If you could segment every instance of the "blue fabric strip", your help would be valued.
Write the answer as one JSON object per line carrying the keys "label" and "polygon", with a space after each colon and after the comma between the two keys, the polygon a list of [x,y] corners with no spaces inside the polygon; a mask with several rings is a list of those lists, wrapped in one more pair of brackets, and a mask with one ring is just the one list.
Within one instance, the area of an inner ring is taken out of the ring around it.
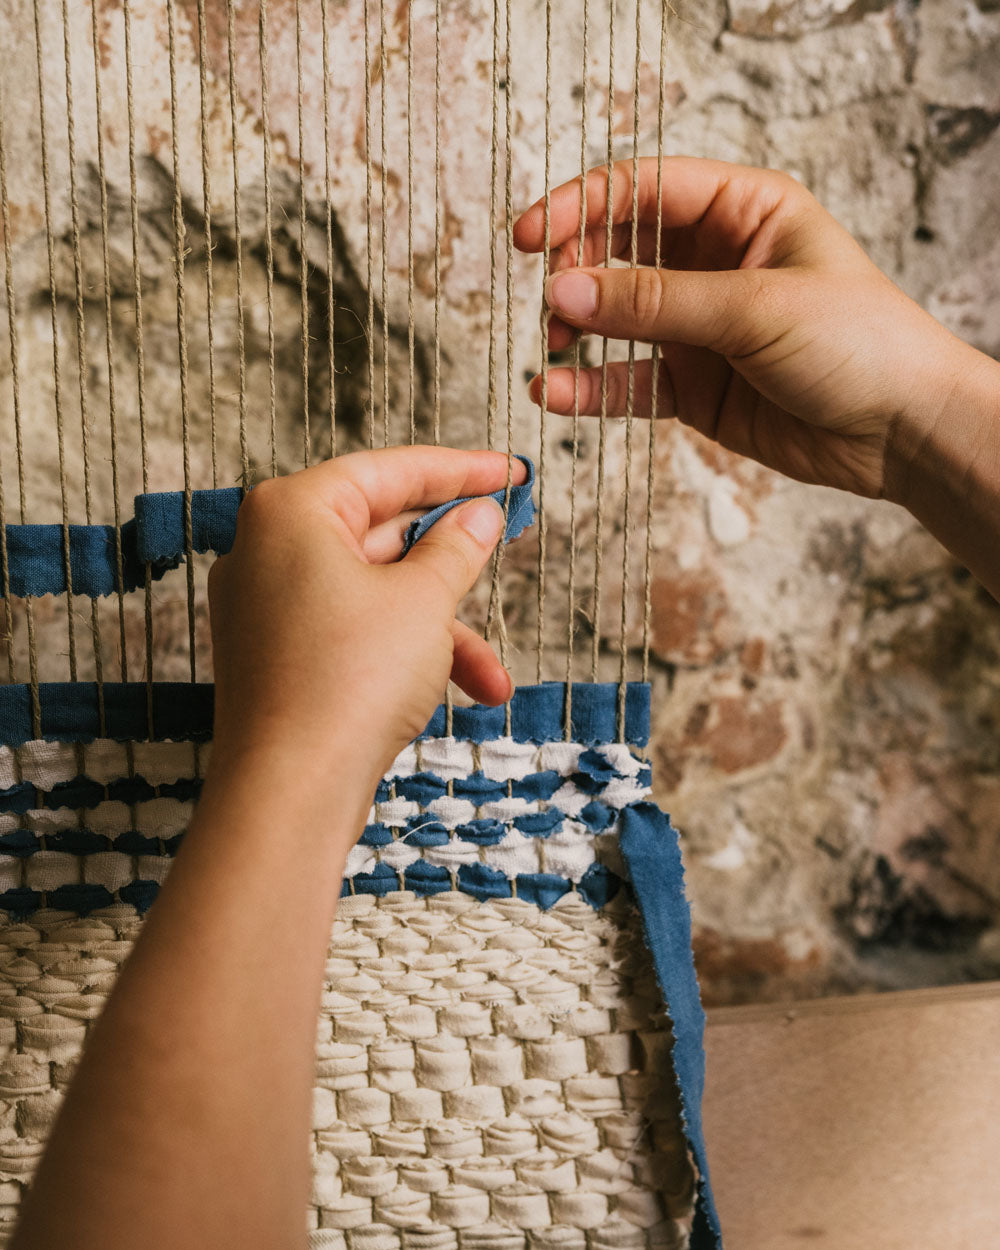
{"label": "blue fabric strip", "polygon": [[[102,736],[121,741],[205,741],[211,737],[215,687],[208,683],[104,683],[78,682],[40,684],[38,690],[43,738],[50,741],[86,742]],[[518,688],[511,701],[511,734],[517,742],[563,741],[567,684],[554,682]],[[589,746],[618,741],[618,683],[572,684],[570,738]],[[25,684],[0,685],[0,745],[18,746],[32,739],[31,688]],[[504,735],[505,709],[477,706],[453,709],[453,737],[482,743]],[[649,741],[650,689],[646,683],[631,683],[626,687],[624,741],[639,747]],[[445,732],[445,709],[439,706],[421,737],[442,738]],[[152,723],[147,714],[147,694],[151,689]],[[538,774],[538,784],[544,788],[544,774]]]}
{"label": "blue fabric strip", "polygon": [[[535,510],[532,494],[535,477],[534,463],[527,456],[520,455],[516,457],[527,468],[527,478],[523,484],[511,486],[509,502],[505,486],[489,496],[502,506],[507,502],[507,516],[505,532],[505,542],[509,542],[518,537],[534,520]],[[404,538],[403,552],[404,556],[428,531],[444,515],[459,504],[469,501],[470,497],[462,497],[441,505],[427,512],[407,528]]]}
{"label": "blue fabric strip", "polygon": [[[185,551],[184,514],[184,495],[180,492],[159,492],[136,496],[135,502],[136,550],[141,565],[147,562],[159,568],[177,567]],[[230,552],[235,538],[237,515],[243,492],[236,487],[211,490],[193,491],[191,497],[192,550],[200,553],[213,552],[220,555]]]}
{"label": "blue fabric strip", "polygon": [[721,1232],[710,1183],[701,1112],[705,1073],[704,1034],[705,1018],[692,956],[690,910],[684,894],[684,872],[677,832],[655,804],[646,802],[632,805],[623,812],[620,845],[640,910],[647,945],[652,955],[658,982],[673,1026],[674,1040],[672,1059],[680,1095],[682,1119],[688,1143],[698,1169],[697,1200],[690,1250],[722,1250]]}
{"label": "blue fabric strip", "polygon": [[[176,491],[136,496],[134,518],[121,526],[122,591],[129,592],[143,586],[147,562],[154,581],[181,564],[186,547],[184,533],[184,494]],[[66,585],[65,533],[62,525],[10,525],[6,526],[8,566],[11,595],[18,597],[65,593]],[[107,596],[119,590],[115,527],[106,525],[69,525],[69,562],[74,593],[87,597]],[[191,495],[192,544],[194,551],[224,554],[231,550],[242,492],[237,488],[195,491]]]}
{"label": "blue fabric strip", "polygon": [[[120,531],[122,573],[120,590],[129,593],[144,585],[147,564],[155,581],[182,563],[186,551],[183,492],[156,492],[134,497],[135,518],[123,524]],[[66,593],[66,533],[62,525],[7,525],[7,569],[12,597]],[[118,555],[114,525],[69,525],[68,529],[69,563],[73,593],[86,597],[107,596],[119,590]],[[197,490],[191,493],[191,531],[193,551],[227,554],[233,546],[242,491],[234,487],[211,490]],[[505,541],[518,537],[534,518],[532,494],[535,473],[532,461],[519,455],[528,472],[526,483],[511,488]],[[403,555],[449,510],[465,499],[457,499],[431,510],[406,530]],[[506,490],[500,490],[491,496],[503,504]]]}

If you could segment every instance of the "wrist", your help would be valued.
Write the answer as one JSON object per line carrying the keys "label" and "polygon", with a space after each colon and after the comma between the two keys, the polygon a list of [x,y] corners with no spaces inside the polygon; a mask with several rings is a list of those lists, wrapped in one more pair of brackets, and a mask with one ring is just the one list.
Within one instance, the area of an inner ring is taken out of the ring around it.
{"label": "wrist", "polygon": [[1000,493],[1000,363],[964,343],[955,341],[956,349],[947,360],[929,361],[923,377],[915,384],[915,401],[891,421],[886,441],[883,497],[906,508],[921,520],[941,507],[942,497],[957,494]]}
{"label": "wrist", "polygon": [[232,813],[247,811],[256,823],[272,820],[282,829],[282,837],[315,840],[344,857],[364,827],[382,771],[379,762],[356,740],[326,738],[320,746],[286,736],[270,739],[260,736],[216,739],[199,806],[199,813],[217,805]]}

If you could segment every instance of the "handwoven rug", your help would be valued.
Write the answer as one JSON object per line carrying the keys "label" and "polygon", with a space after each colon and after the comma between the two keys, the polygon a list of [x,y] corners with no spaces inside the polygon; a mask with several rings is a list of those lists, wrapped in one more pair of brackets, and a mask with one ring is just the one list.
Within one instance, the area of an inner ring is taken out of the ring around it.
{"label": "handwoven rug", "polygon": [[[708,1246],[716,1244],[700,1126],[702,1016],[690,956],[689,926],[676,833],[649,799],[650,770],[638,752],[648,735],[649,687],[632,684],[625,693],[626,742],[617,741],[619,686],[550,683],[518,690],[511,704],[509,733],[504,709],[452,708],[450,735],[441,708],[423,736],[402,752],[378,788],[365,830],[348,859],[344,891],[331,937],[319,1030],[313,1115],[314,1185],[308,1221],[315,1250],[494,1250]],[[183,836],[210,750],[211,687],[155,687],[153,740],[141,741],[147,704],[144,684],[103,690],[80,684],[40,690],[45,741],[23,735],[29,692],[13,685],[0,690],[0,729],[11,744],[0,749],[0,901],[10,920],[0,931],[0,1019],[5,1056],[0,1064],[0,1215],[9,1229],[91,1022],[99,1013]],[[97,737],[101,716],[116,736]]]}

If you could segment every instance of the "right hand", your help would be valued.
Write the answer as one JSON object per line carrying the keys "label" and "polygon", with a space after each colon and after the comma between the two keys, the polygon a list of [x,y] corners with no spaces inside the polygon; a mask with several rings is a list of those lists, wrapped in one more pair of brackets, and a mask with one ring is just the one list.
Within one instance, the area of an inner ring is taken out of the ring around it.
{"label": "right hand", "polygon": [[[550,196],[551,273],[546,288],[552,350],[566,347],[577,331],[661,344],[656,416],[674,416],[726,447],[798,480],[846,489],[865,496],[894,497],[893,483],[926,441],[955,383],[981,355],[949,333],[880,272],[857,244],[799,183],[785,174],[700,159],[672,157],[662,161],[660,268],[656,268],[657,161],[639,161],[638,214],[639,269],[605,268],[606,170],[592,170],[586,181],[586,227],[583,252],[579,254],[580,179],[561,185]],[[632,253],[632,160],[614,166],[612,255],[628,261]],[[547,408],[558,413],[574,412],[574,370],[554,367],[548,374]],[[515,242],[524,251],[543,250],[544,202],[539,200],[515,224]],[[584,367],[579,373],[578,413],[592,416],[601,410],[601,369]],[[627,364],[614,362],[607,370],[607,415],[626,413]],[[650,362],[635,365],[634,414],[649,417],[652,391]],[[535,378],[531,395],[540,403],[540,379]]]}

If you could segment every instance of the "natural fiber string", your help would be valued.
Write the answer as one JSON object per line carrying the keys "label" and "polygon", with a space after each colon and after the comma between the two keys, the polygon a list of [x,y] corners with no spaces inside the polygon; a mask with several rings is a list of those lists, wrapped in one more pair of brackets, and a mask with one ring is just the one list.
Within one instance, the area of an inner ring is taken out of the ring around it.
{"label": "natural fiber string", "polygon": [[382,396],[383,444],[388,447],[390,440],[390,342],[388,264],[388,177],[387,124],[388,64],[387,56],[385,0],[379,0],[379,54],[381,71],[380,94],[380,160],[381,256],[382,348]]}
{"label": "natural fiber string", "polygon": [[[3,233],[5,293],[7,304],[8,336],[10,355],[16,463],[18,471],[19,520],[23,525],[27,519],[25,469],[16,304],[14,282],[10,208],[8,195],[6,142],[4,124],[4,99],[0,90],[0,223]],[[25,597],[24,604],[28,649],[32,733],[36,738],[41,736],[41,722],[38,689],[37,655],[33,602],[31,597]],[[0,500],[0,537],[7,633],[9,637],[8,648],[8,663],[11,683],[15,680],[13,627],[6,539],[6,509],[4,500]]]}
{"label": "natural fiber string", "polygon": [[180,395],[184,502],[184,538],[187,591],[187,610],[190,682],[197,681],[195,595],[191,500],[192,487],[190,446],[191,440],[188,383],[188,358],[184,280],[185,234],[180,169],[180,155],[177,112],[178,108],[176,59],[175,0],[167,0],[168,38],[168,60],[170,87],[171,140],[173,183],[172,217],[174,238],[174,257],[175,295]]}
{"label": "natural fiber string", "polygon": [[367,407],[368,439],[370,448],[375,447],[375,353],[374,330],[375,319],[374,268],[374,240],[372,219],[373,209],[373,172],[371,94],[372,86],[369,0],[364,0],[363,12],[364,32],[365,87],[364,100],[366,180],[366,252],[367,274],[367,313],[366,324],[368,379]]}
{"label": "natural fiber string", "polygon": [[[504,192],[505,254],[506,426],[507,471],[504,498],[504,513],[505,523],[509,509],[512,486],[513,464],[513,428],[514,364],[513,265],[514,252],[513,235],[514,216],[513,203],[513,161],[512,128],[513,69],[511,0],[505,0],[505,187]],[[508,661],[501,578],[505,544],[501,542],[498,546],[494,575],[497,594],[498,631],[501,662],[507,667]],[[505,733],[509,736],[511,729],[511,708],[509,698],[505,710]]]}
{"label": "natural fiber string", "polygon": [[[617,717],[618,741],[625,742],[625,716],[628,668],[628,609],[630,589],[630,557],[632,514],[632,455],[635,385],[636,342],[630,338],[628,345],[625,423],[622,585],[619,639],[619,679]],[[640,134],[640,83],[642,50],[641,3],[635,5],[635,52],[633,70],[633,146],[631,171],[632,199],[630,238],[630,265],[634,271],[638,266],[639,150]]]}
{"label": "natural fiber string", "polygon": [[[490,259],[490,279],[487,386],[487,447],[492,450],[495,445],[495,433],[497,405],[496,321],[498,276],[497,271],[497,181],[498,169],[500,72],[499,67],[500,45],[500,0],[494,0],[493,7],[491,138],[491,163],[488,243]],[[491,593],[490,618],[495,607]]]}
{"label": "natural fiber string", "polygon": [[441,404],[441,341],[440,324],[441,302],[441,218],[442,214],[441,191],[441,29],[442,13],[441,0],[435,0],[434,102],[434,289],[433,312],[433,439],[435,446],[440,442]]}
{"label": "natural fiber string", "polygon": [[258,55],[261,85],[261,125],[263,150],[262,163],[264,210],[265,274],[268,344],[267,354],[268,372],[268,422],[271,477],[277,476],[277,421],[275,349],[273,215],[271,172],[270,102],[269,61],[267,43],[267,0],[260,0],[258,22]]}
{"label": "natural fiber string", "polygon": [[[9,231],[9,206],[6,181],[6,150],[4,124],[4,102],[2,84],[0,82],[0,199],[4,245],[5,277],[7,300],[8,333],[16,431],[20,432],[20,412],[19,371],[17,361],[17,336],[14,319],[13,287],[11,278],[12,252]],[[0,455],[0,570],[2,574],[4,605],[4,638],[7,654],[8,681],[12,684],[16,681],[13,610],[10,592],[9,565],[6,534],[7,512],[3,476],[3,461]]]}
{"label": "natural fiber string", "polygon": [[295,8],[297,105],[298,177],[299,243],[300,263],[299,268],[301,347],[302,412],[303,424],[303,467],[309,467],[311,456],[310,407],[308,257],[306,236],[307,222],[304,146],[301,13],[300,0],[296,0]]}
{"label": "natural fiber string", "polygon": [[[576,515],[579,453],[581,338],[576,335],[573,354],[573,399],[569,537],[565,685],[564,738],[569,741],[572,735],[572,673],[574,656],[576,615],[575,586],[577,544],[576,533]],[[578,231],[578,260],[582,258],[586,239],[587,219],[587,134],[588,112],[587,108],[589,31],[589,0],[583,0],[582,28],[579,227]]]}
{"label": "natural fiber string", "polygon": [[40,156],[42,176],[52,345],[54,402],[56,422],[58,463],[62,513],[63,555],[66,578],[66,606],[69,672],[71,681],[76,681],[78,673],[73,610],[73,595],[69,540],[69,516],[65,448],[65,422],[63,408],[61,363],[59,345],[58,312],[51,203],[51,180],[45,107],[43,61],[39,0],[33,0],[33,10],[38,91],[40,134]]}
{"label": "natural fiber string", "polygon": [[[119,634],[121,682],[128,682],[128,668],[124,582],[124,566],[120,527],[121,519],[117,399],[114,352],[110,254],[109,203],[104,148],[100,45],[97,6],[91,6],[91,29],[95,90],[95,105],[101,230],[105,344],[108,375],[108,409],[111,462]],[[131,763],[131,749],[127,752]]]}
{"label": "natural fiber string", "polygon": [[[91,6],[91,34],[95,87],[95,110],[100,198],[106,353],[108,374],[109,426],[112,477],[117,603],[118,609],[120,661],[119,669],[121,682],[127,683],[129,679],[124,582],[124,563],[121,533],[121,517],[117,395],[115,368],[111,283],[109,205],[104,146],[103,121],[103,97],[101,79],[101,57],[97,6]],[[135,747],[132,741],[124,743],[128,778],[135,778]],[[138,816],[136,805],[132,802],[129,806],[131,827],[137,828]],[[110,790],[106,782],[104,788],[105,799],[110,799]]]}
{"label": "natural fiber string", "polygon": [[[604,495],[606,460],[608,393],[608,340],[605,336],[602,340],[598,457],[596,489],[595,556],[593,589],[591,679],[597,682],[601,634],[601,606],[603,546]],[[614,180],[613,155],[614,128],[615,26],[615,3],[609,5],[609,59],[607,97],[607,126],[605,228],[605,265],[610,265],[612,257]]]}
{"label": "natural fiber string", "polygon": [[[241,457],[242,485],[245,492],[252,486],[247,427],[247,377],[243,289],[244,285],[243,264],[241,196],[238,149],[237,91],[236,87],[235,56],[234,0],[226,0],[229,104],[232,149],[236,299],[236,320],[239,378],[239,437]],[[174,0],[168,0],[169,6]]]}
{"label": "natural fiber string", "polygon": [[411,445],[416,442],[415,387],[414,246],[414,155],[413,132],[413,6],[412,2],[407,5],[406,57],[407,83],[406,110],[407,162],[407,312],[409,441]]}
{"label": "natural fiber string", "polygon": [[[25,491],[21,421],[20,375],[18,361],[18,342],[12,268],[12,243],[10,233],[10,211],[6,176],[7,164],[4,128],[4,98],[0,84],[0,206],[0,224],[3,230],[5,275],[12,386],[18,470],[21,521],[24,522],[25,507],[24,500]],[[7,508],[2,459],[0,457],[0,563],[4,604],[4,635],[7,653],[8,681],[13,684],[17,678],[14,637],[14,617],[10,585],[8,552],[6,536]],[[40,737],[41,729],[36,676],[31,683],[31,713],[33,734]],[[34,628],[30,599],[25,599],[26,615],[29,633],[29,664],[34,665]],[[20,784],[24,780],[19,757],[15,752],[16,781]],[[22,860],[20,885],[26,885],[27,864]],[[27,815],[21,812],[17,817],[19,827],[27,829]]]}
{"label": "natural fiber string", "polygon": [[205,0],[198,0],[197,9],[200,118],[200,141],[205,259],[206,318],[209,384],[209,417],[210,447],[213,489],[218,486],[217,422],[217,407],[214,328],[214,286],[213,263],[212,199],[208,136],[207,32],[206,27]]}
{"label": "natural fiber string", "polygon": [[540,317],[541,361],[540,388],[538,547],[537,586],[536,683],[542,683],[545,624],[546,556],[547,524],[544,492],[546,477],[546,427],[548,392],[548,336],[549,312],[544,297],[544,283],[549,271],[551,248],[551,195],[550,191],[551,139],[551,0],[545,0],[545,75],[544,98],[544,152],[543,295]]}
{"label": "natural fiber string", "polygon": [[[653,343],[650,356],[651,384],[648,442],[646,520],[646,537],[644,557],[644,598],[642,640],[642,682],[649,680],[650,633],[652,614],[652,539],[656,458],[656,432],[658,416],[660,361],[659,344]],[[661,9],[658,82],[659,86],[657,118],[656,229],[654,247],[654,266],[659,269],[662,257],[662,221],[664,113],[668,7],[664,4]]]}
{"label": "natural fiber string", "polygon": [[335,319],[336,305],[334,286],[333,213],[332,204],[330,156],[330,128],[328,18],[328,0],[321,0],[321,22],[322,44],[324,166],[327,293],[329,398],[330,454],[333,458],[337,453],[336,404]]}
{"label": "natural fiber string", "polygon": [[[71,218],[71,245],[73,260],[78,393],[79,397],[85,519],[88,525],[93,522],[93,506],[91,460],[89,400],[87,381],[88,367],[86,344],[86,319],[84,303],[84,285],[76,161],[75,106],[71,62],[69,23],[67,0],[62,0],[61,11],[63,42],[65,95],[67,122],[67,147]],[[92,597],[89,602],[91,635],[97,686],[98,715],[102,737],[105,731],[105,715],[103,669],[103,649],[97,599]]]}
{"label": "natural fiber string", "polygon": [[[124,45],[125,55],[131,240],[136,347],[137,397],[142,486],[144,494],[149,491],[149,461],[145,385],[145,351],[144,344],[138,208],[131,14],[130,0],[123,0]],[[151,739],[154,732],[153,709],[153,625],[151,568],[147,562],[144,575],[144,636],[147,731]]]}
{"label": "natural fiber string", "polygon": [[[493,9],[491,145],[491,165],[489,219],[490,287],[489,307],[487,407],[487,447],[491,450],[495,448],[498,402],[497,388],[496,329],[498,270],[497,243],[497,188],[499,133],[500,57],[500,30],[501,14],[499,0],[494,0]],[[492,634],[497,614],[499,595],[499,548],[491,561],[491,585],[485,631],[486,638]]]}
{"label": "natural fiber string", "polygon": [[[441,303],[441,224],[442,208],[441,185],[441,37],[442,9],[441,0],[435,0],[434,83],[434,279],[433,306],[433,397],[432,434],[434,445],[439,445],[441,436],[441,334],[440,325]],[[452,736],[454,707],[452,688],[449,682],[445,695],[445,736]],[[453,794],[453,781],[449,780],[449,795]]]}

